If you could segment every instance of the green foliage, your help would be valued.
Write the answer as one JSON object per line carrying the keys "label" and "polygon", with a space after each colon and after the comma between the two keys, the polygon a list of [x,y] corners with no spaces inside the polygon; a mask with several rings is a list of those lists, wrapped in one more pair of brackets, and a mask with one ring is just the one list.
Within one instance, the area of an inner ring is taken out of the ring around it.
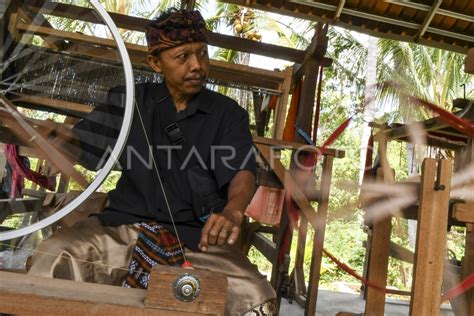
{"label": "green foliage", "polygon": [[[352,220],[337,220],[333,221],[327,226],[326,233],[325,243],[324,247],[330,251],[334,256],[360,274],[362,274],[365,253],[365,249],[362,244],[366,240],[367,236],[364,232],[360,223],[356,218]],[[329,259],[327,257],[323,257],[323,267],[326,269],[321,272],[321,280],[322,284],[326,284],[334,282],[335,280],[342,281],[354,282],[355,279],[339,268]]]}

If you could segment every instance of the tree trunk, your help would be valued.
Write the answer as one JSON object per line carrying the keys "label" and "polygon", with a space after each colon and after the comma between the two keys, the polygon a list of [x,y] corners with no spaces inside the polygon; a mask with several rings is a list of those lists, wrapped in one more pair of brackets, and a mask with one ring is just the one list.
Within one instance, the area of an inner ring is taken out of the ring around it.
{"label": "tree trunk", "polygon": [[[365,92],[365,98],[364,102],[365,104],[363,116],[366,123],[373,121],[376,110],[375,97],[375,87],[377,79],[377,58],[379,50],[378,43],[378,39],[374,37],[370,37],[369,40],[367,59],[366,85]],[[360,164],[359,183],[362,183],[365,166],[365,159],[367,151],[367,146],[371,131],[371,128],[366,124],[363,127],[360,150]]]}

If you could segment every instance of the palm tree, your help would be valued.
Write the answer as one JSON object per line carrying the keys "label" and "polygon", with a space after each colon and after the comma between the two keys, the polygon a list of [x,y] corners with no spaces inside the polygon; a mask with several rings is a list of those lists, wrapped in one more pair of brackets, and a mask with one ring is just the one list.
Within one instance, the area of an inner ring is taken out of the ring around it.
{"label": "palm tree", "polygon": [[[463,72],[464,56],[460,54],[420,45],[382,39],[380,43],[379,70],[379,82],[390,80],[402,85],[404,93],[423,98],[448,110],[452,110],[452,100],[463,95],[461,84],[474,82],[471,76]],[[379,100],[387,106],[398,109],[399,114],[398,119],[406,122],[410,114],[414,112],[418,119],[425,119],[429,118],[429,113],[421,109],[417,109],[413,112],[411,107],[400,107],[400,92],[393,86],[385,86],[379,92]]]}

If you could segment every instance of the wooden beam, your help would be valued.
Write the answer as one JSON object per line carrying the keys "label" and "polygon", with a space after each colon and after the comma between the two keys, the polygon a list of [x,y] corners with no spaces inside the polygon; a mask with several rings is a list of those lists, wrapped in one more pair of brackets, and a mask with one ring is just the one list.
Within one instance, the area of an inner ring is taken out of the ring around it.
{"label": "wooden beam", "polygon": [[414,253],[411,251],[391,241],[390,240],[389,252],[390,256],[399,260],[409,263],[413,264],[414,262]]}
{"label": "wooden beam", "polygon": [[410,304],[410,315],[439,315],[440,311],[440,305],[441,291],[446,244],[446,229],[448,222],[448,213],[452,165],[451,160],[445,160],[425,159],[422,165],[422,172],[420,200],[417,230],[413,279],[412,290],[412,298]]}
{"label": "wooden beam", "polygon": [[415,35],[414,40],[416,42],[423,36],[431,23],[432,20],[436,14],[441,5],[443,1],[444,0],[437,0],[433,5],[431,9],[428,13],[424,21],[417,34]]}
{"label": "wooden beam", "polygon": [[32,315],[67,315],[71,316],[88,315],[148,315],[166,316],[171,315],[195,315],[195,313],[179,312],[153,308],[146,308],[144,304],[147,297],[147,291],[140,289],[132,289],[114,286],[47,278],[8,272],[0,272],[0,312],[9,314]]}
{"label": "wooden beam", "polygon": [[[421,122],[423,126],[424,131],[428,132],[431,131],[435,131],[438,133],[450,136],[462,137],[467,139],[467,136],[462,134],[455,130],[445,130],[450,127],[450,126],[442,121],[439,117],[435,117]],[[393,128],[389,128],[385,130],[388,140],[392,140],[410,136],[410,126],[406,125],[401,125],[403,126]]]}
{"label": "wooden beam", "polygon": [[340,0],[334,15],[333,19],[334,21],[338,21],[341,15],[346,2],[346,0]]}
{"label": "wooden beam", "polygon": [[57,99],[53,99],[30,95],[22,94],[15,94],[10,100],[16,105],[24,104],[31,105],[36,107],[58,110],[61,112],[77,114],[81,117],[93,110],[92,106],[71,102],[61,100]]}
{"label": "wooden beam", "polygon": [[[323,67],[330,67],[334,61],[330,58],[325,57],[328,43],[327,30],[328,32],[327,25],[317,24],[314,35],[311,42],[308,46],[305,51],[305,56],[302,63],[294,66],[294,82],[297,82],[305,73],[306,67],[312,67],[307,63],[311,60],[316,59],[318,67],[321,63]],[[311,70],[317,73],[317,67]]]}
{"label": "wooden beam", "polygon": [[[209,40],[209,44],[213,46],[223,47],[229,49],[281,59],[299,63],[303,61],[305,55],[305,51],[275,45],[258,42],[233,36],[225,35],[212,32],[208,32]],[[50,11],[52,15],[73,19],[78,19],[89,22],[104,24],[95,14],[93,9],[59,3],[55,3],[45,0],[27,0],[26,3],[32,12],[40,12],[41,9]],[[142,18],[135,17],[109,12],[111,17],[119,28],[123,28],[129,30],[143,32],[149,20]]]}
{"label": "wooden beam", "polygon": [[[116,48],[116,44],[114,40],[110,39],[102,38],[97,37],[83,34],[58,30],[47,27],[37,26],[33,26],[29,24],[21,23],[17,23],[16,27],[18,30],[29,34],[69,40],[73,42],[90,44],[94,43],[103,47],[110,48]],[[144,46],[136,44],[126,43],[127,49],[135,51],[141,51],[147,54],[147,48]]]}
{"label": "wooden beam", "polygon": [[[299,78],[301,78],[304,74],[305,65],[303,64],[295,64],[293,67],[293,73],[294,81]],[[323,67],[331,67],[333,63],[333,59],[327,57],[323,57]],[[317,69],[314,69],[312,70],[317,71]]]}
{"label": "wooden beam", "polygon": [[[318,61],[312,58],[305,63],[304,70],[304,79],[299,102],[298,111],[298,115],[299,127],[305,132],[309,134],[311,133],[313,122],[313,111],[315,102],[316,90],[316,86],[318,78],[318,72],[314,70],[317,69],[319,65]],[[299,142],[306,143],[296,132],[295,134],[295,141],[299,140]]]}
{"label": "wooden beam", "polygon": [[[280,72],[257,68],[244,65],[233,64],[215,60],[210,60],[210,65],[209,76],[214,79],[221,80],[225,83],[243,84],[252,87],[271,90],[275,93],[281,93],[280,87],[287,76],[287,72]],[[42,34],[52,38],[60,39],[64,39],[77,44],[63,50],[68,51],[91,57],[104,59],[114,62],[118,62],[116,51],[113,49],[117,46],[113,40],[100,38],[81,34],[41,27],[31,28],[26,24],[20,23],[15,26],[23,32],[31,32],[35,34]],[[131,60],[133,64],[148,68],[149,67],[146,59],[148,54],[147,47],[135,44],[126,44]]]}
{"label": "wooden beam", "polygon": [[455,220],[466,223],[474,223],[474,203],[470,202],[471,203],[458,203],[454,204],[453,208],[453,212],[452,215]]}

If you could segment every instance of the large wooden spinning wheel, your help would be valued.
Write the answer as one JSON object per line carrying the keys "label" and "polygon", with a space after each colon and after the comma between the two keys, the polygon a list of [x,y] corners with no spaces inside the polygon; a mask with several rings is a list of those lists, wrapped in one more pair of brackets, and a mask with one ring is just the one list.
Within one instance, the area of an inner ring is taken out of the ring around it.
{"label": "large wooden spinning wheel", "polygon": [[[0,242],[27,235],[51,225],[75,210],[82,203],[102,184],[114,166],[124,147],[132,121],[134,93],[134,75],[126,46],[119,31],[107,12],[97,0],[89,0],[89,7],[94,9],[95,16],[101,20],[101,24],[79,23],[71,19],[53,17],[48,19],[52,2],[44,2],[49,5],[37,11],[28,11],[28,5],[19,5],[16,12],[8,16],[8,29],[10,36],[3,43],[3,66],[0,81],[0,126],[8,130],[19,143],[35,151],[39,159],[47,162],[77,183],[78,187],[82,187],[82,192],[69,203],[56,212],[36,222],[14,230],[0,232]],[[102,168],[87,177],[83,177],[78,168],[74,168],[70,160],[64,160],[63,152],[50,141],[45,133],[51,125],[51,114],[59,119],[58,123],[67,123],[68,118],[78,121],[93,109],[95,105],[104,102],[104,97],[111,84],[125,86],[125,94],[121,105],[125,108],[120,131],[108,158]],[[81,43],[80,39],[88,36],[101,36],[108,43],[107,54],[108,68],[104,68],[100,57],[92,60],[89,56],[98,48]],[[64,34],[72,34],[78,38],[77,43],[60,36]],[[44,31],[47,27],[56,30],[53,32]]]}

